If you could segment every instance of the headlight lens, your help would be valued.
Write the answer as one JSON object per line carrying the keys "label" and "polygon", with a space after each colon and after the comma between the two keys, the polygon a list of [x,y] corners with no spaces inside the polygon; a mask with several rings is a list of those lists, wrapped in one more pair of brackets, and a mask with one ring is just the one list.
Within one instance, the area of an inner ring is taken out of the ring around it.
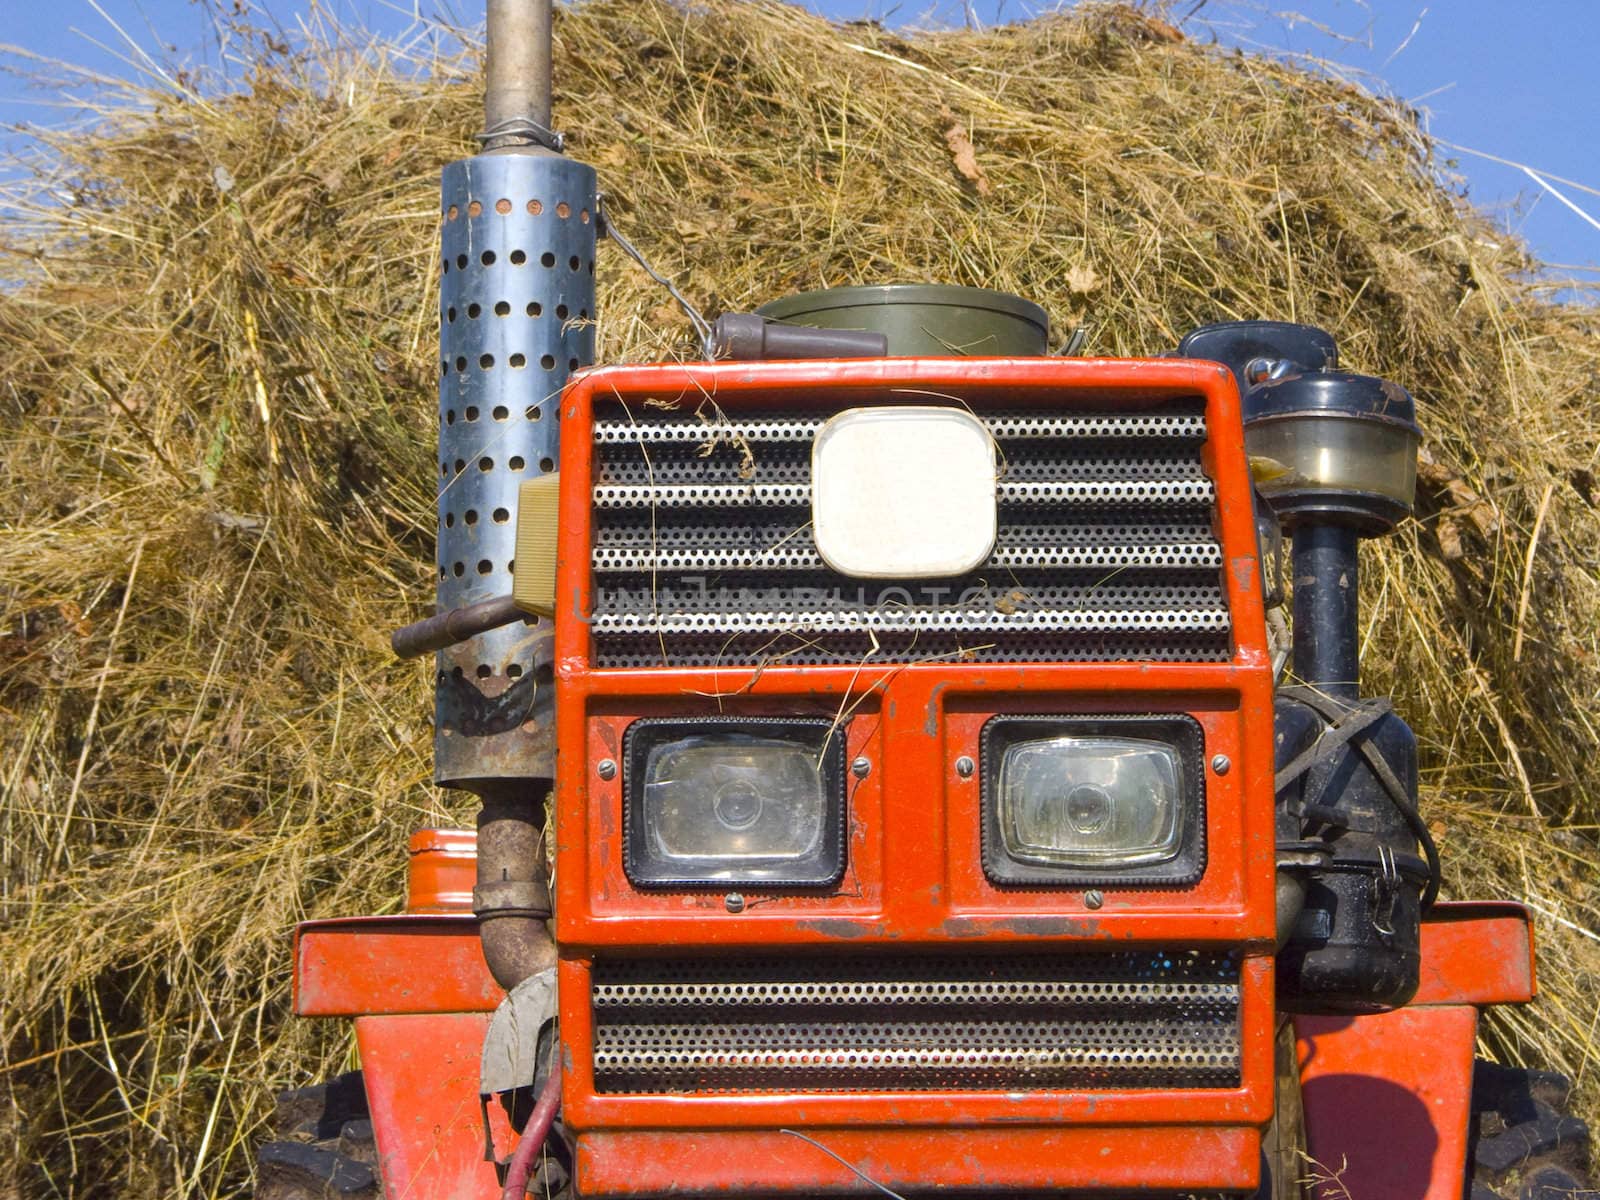
{"label": "headlight lens", "polygon": [[764,883],[774,886],[807,886],[837,883],[844,867],[844,802],[843,733],[827,720],[713,719],[695,722],[642,720],[631,725],[626,740],[626,871],[632,882],[646,886],[686,886],[729,882]]}
{"label": "headlight lens", "polygon": [[1000,883],[1191,882],[1198,877],[1204,861],[1203,776],[1198,768],[1201,746],[1200,727],[1187,717],[1125,717],[1095,718],[994,718],[984,732],[984,863],[990,878]]}
{"label": "headlight lens", "polygon": [[1174,748],[1142,739],[1063,736],[1015,743],[1005,748],[999,771],[1000,826],[1007,854],[1020,861],[1087,867],[1169,861],[1176,853],[1180,834],[1177,754]]}

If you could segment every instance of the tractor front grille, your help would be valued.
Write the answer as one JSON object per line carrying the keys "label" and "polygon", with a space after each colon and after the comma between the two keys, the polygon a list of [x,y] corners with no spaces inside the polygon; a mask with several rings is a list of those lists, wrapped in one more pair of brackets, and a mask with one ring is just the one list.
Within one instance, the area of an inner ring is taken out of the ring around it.
{"label": "tractor front grille", "polygon": [[1213,530],[1214,486],[1202,468],[1200,449],[1206,435],[1202,402],[1197,399],[1134,412],[1017,411],[980,414],[999,444],[999,534],[990,560],[965,578],[883,581],[853,579],[831,571],[818,555],[810,531],[811,444],[827,417],[795,414],[709,420],[674,410],[597,408],[593,496],[594,660],[598,667],[831,664],[934,661],[1223,661],[1230,653],[1230,622],[1222,586],[1220,549]]}
{"label": "tractor front grille", "polygon": [[971,956],[600,961],[593,968],[594,1072],[598,1092],[643,1094],[794,1091],[1113,1090],[1156,1087],[1226,1088],[1240,1083],[1239,962],[1229,953],[1155,951],[991,958]]}

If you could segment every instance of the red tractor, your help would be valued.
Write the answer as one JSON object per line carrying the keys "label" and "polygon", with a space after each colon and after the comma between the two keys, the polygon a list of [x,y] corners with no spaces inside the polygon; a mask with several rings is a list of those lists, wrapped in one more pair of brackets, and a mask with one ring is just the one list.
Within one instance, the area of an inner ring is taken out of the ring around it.
{"label": "red tractor", "polygon": [[[595,246],[605,224],[592,170],[563,156],[549,128],[549,7],[491,0],[486,151],[445,169],[442,217],[438,616],[395,634],[402,655],[436,651],[436,779],[482,798],[477,832],[424,830],[414,838],[407,915],[309,922],[296,935],[295,1010],[303,1016],[354,1018],[362,1074],[284,1097],[280,1121],[298,1136],[262,1150],[260,1194],[477,1200],[568,1191],[575,1197],[1296,1193],[1304,1181],[1363,1200],[1461,1197],[1474,1172],[1571,1152],[1584,1129],[1552,1113],[1560,1078],[1481,1066],[1473,1079],[1479,1010],[1534,996],[1531,924],[1517,905],[1437,903],[1438,859],[1416,807],[1416,741],[1400,715],[1357,689],[1358,539],[1384,533],[1410,511],[1418,434],[1411,398],[1398,385],[1340,370],[1332,338],[1310,327],[1254,321],[1202,327],[1160,358],[1101,360],[1050,355],[1044,311],[1020,297],[916,284],[810,293],[705,326],[706,362],[584,368],[593,360]],[[1292,540],[1292,639],[1282,611],[1282,529]]]}

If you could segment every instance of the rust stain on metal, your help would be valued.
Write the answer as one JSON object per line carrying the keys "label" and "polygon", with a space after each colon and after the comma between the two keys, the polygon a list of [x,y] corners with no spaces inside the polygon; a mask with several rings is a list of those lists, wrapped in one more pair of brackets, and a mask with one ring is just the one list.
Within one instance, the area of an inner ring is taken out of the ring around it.
{"label": "rust stain on metal", "polygon": [[795,921],[796,928],[832,937],[854,940],[864,938],[884,938],[893,936],[883,922],[867,922],[844,918],[818,918]]}
{"label": "rust stain on metal", "polygon": [[1249,556],[1236,556],[1230,560],[1230,565],[1237,587],[1243,590],[1254,590],[1256,586],[1256,559]]}
{"label": "rust stain on metal", "polygon": [[924,733],[931,738],[937,736],[940,710],[939,702],[942,695],[951,684],[947,681],[938,683],[930,692],[927,704],[927,717],[924,726]]}
{"label": "rust stain on metal", "polygon": [[1101,935],[1101,923],[1096,919],[1053,916],[1026,916],[980,919],[968,917],[951,917],[940,925],[940,934],[955,939],[968,939],[988,936],[998,933],[1029,937],[1060,937],[1089,938]]}

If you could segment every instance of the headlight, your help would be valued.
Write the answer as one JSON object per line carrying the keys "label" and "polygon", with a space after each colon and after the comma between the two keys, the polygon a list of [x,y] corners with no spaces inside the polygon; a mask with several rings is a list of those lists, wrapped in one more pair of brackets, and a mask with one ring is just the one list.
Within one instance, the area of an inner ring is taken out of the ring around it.
{"label": "headlight", "polygon": [[690,886],[729,883],[762,883],[771,886],[821,886],[836,883],[843,874],[845,834],[843,731],[826,719],[727,719],[635,721],[629,728],[625,743],[625,869],[630,880],[640,886]]}
{"label": "headlight", "polygon": [[1198,723],[1184,716],[1002,717],[989,721],[983,733],[983,851],[985,871],[992,881],[1005,884],[1108,885],[1182,884],[1197,881],[1204,868],[1203,738]]}

